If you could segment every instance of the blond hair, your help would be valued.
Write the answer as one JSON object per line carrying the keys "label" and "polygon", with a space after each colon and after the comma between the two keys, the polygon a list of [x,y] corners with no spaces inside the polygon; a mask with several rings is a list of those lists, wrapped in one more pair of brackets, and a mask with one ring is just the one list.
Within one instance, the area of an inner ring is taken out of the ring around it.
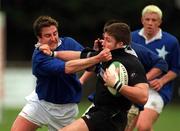
{"label": "blond hair", "polygon": [[160,19],[162,19],[162,12],[160,8],[158,6],[154,5],[149,5],[145,7],[142,11],[142,16],[144,16],[144,14],[149,13],[155,13],[159,15]]}

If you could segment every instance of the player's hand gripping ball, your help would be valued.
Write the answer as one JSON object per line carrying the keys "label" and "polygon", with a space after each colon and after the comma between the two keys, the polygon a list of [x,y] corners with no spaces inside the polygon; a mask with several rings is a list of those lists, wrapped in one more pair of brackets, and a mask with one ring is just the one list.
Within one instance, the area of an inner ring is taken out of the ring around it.
{"label": "player's hand gripping ball", "polygon": [[[113,61],[115,62],[112,62],[108,68],[109,72],[113,73],[115,76],[116,82],[119,81],[121,82],[121,86],[129,84],[128,83],[128,74],[126,69],[124,65],[117,61]],[[111,87],[107,87],[109,91],[112,95],[117,95],[119,94],[116,89]]]}

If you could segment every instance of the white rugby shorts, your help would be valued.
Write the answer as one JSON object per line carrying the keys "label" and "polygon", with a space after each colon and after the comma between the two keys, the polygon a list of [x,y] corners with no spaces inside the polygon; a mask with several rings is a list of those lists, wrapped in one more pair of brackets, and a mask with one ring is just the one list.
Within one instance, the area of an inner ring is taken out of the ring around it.
{"label": "white rugby shorts", "polygon": [[148,108],[154,110],[158,113],[160,114],[162,112],[164,105],[163,99],[162,98],[157,91],[153,90],[154,89],[149,88],[149,95],[148,100],[144,107],[144,108]]}
{"label": "white rugby shorts", "polygon": [[79,113],[77,104],[55,104],[43,101],[28,101],[27,103],[19,114],[21,116],[25,118],[35,124],[41,127],[42,126],[44,125],[47,126],[49,131],[56,131],[61,128],[73,122],[78,113]]}

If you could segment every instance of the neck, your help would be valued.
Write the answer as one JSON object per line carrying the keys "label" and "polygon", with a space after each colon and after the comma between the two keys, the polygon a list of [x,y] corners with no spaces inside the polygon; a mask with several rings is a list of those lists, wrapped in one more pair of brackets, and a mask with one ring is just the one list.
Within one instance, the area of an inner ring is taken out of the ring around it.
{"label": "neck", "polygon": [[156,35],[159,31],[160,30],[159,27],[156,31],[152,32],[148,32],[144,31],[144,35],[145,35],[147,40],[149,40],[153,38],[155,35],[156,37]]}

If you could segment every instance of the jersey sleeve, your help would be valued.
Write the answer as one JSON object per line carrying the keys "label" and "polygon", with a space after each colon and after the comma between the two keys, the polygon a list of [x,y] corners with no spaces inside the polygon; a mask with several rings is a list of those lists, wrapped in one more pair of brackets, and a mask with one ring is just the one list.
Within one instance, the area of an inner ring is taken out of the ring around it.
{"label": "jersey sleeve", "polygon": [[167,72],[168,68],[168,65],[164,59],[160,57],[149,49],[143,46],[139,45],[135,43],[132,43],[132,47],[135,51],[138,56],[139,60],[140,60],[144,67],[146,72],[150,72],[148,71],[151,70],[153,68],[158,68],[163,72]]}
{"label": "jersey sleeve", "polygon": [[59,75],[60,73],[64,73],[65,67],[65,62],[59,59],[52,57],[46,55],[39,51],[35,56],[33,59],[33,63],[31,64],[33,64],[32,69],[33,67],[33,74],[36,75],[46,76],[53,75]]}

